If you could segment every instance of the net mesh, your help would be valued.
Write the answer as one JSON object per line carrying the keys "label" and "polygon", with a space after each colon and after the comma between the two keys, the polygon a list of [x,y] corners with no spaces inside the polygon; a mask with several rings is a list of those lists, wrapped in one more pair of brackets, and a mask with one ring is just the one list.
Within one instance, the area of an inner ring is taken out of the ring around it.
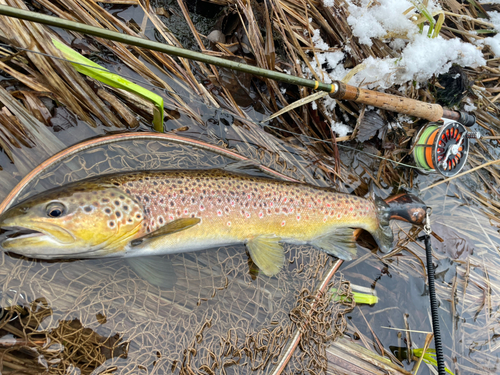
{"label": "net mesh", "polygon": [[[287,263],[277,277],[270,278],[258,273],[247,254],[244,246],[226,247],[191,253],[168,255],[178,277],[174,289],[168,290],[153,286],[135,274],[123,259],[87,260],[57,262],[37,261],[13,257],[1,252],[0,281],[2,288],[0,318],[0,369],[29,373],[72,374],[108,373],[185,374],[238,374],[253,371],[258,374],[272,373],[280,360],[290,349],[292,338],[300,333],[302,338],[284,372],[324,373],[326,368],[325,344],[344,331],[346,324],[343,315],[353,307],[349,302],[332,302],[331,293],[317,294],[318,285],[324,280],[333,264],[332,258],[308,246],[286,246],[285,248]],[[220,167],[234,160],[223,154],[201,149],[174,142],[146,141],[126,141],[87,149],[44,171],[20,196],[20,200],[51,187],[98,174],[140,169]],[[348,283],[337,278],[328,283],[326,290],[335,287],[338,294],[350,294]]]}

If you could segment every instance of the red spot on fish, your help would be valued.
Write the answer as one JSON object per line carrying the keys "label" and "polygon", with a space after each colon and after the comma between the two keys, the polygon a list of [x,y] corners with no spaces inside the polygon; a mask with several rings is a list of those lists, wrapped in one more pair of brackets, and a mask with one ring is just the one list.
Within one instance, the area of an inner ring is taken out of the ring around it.
{"label": "red spot on fish", "polygon": [[340,219],[341,218],[341,214],[340,213],[336,216]]}
{"label": "red spot on fish", "polygon": [[172,221],[174,220],[174,217],[171,215],[169,215],[169,220]]}
{"label": "red spot on fish", "polygon": [[284,221],[283,221],[281,222],[281,226],[283,226],[287,223]]}
{"label": "red spot on fish", "polygon": [[311,208],[313,206],[310,204],[308,204],[308,207]]}
{"label": "red spot on fish", "polygon": [[232,207],[233,206],[235,205],[235,201],[231,201],[230,203]]}
{"label": "red spot on fish", "polygon": [[246,218],[249,218],[250,217],[250,213],[248,212],[245,213]]}
{"label": "red spot on fish", "polygon": [[297,220],[300,220],[301,216],[300,218],[300,215],[298,215],[296,216]]}
{"label": "red spot on fish", "polygon": [[220,210],[218,210],[217,213],[218,216],[222,216],[222,211]]}
{"label": "red spot on fish", "polygon": [[204,211],[205,209],[204,205],[200,205],[199,208],[201,211]]}
{"label": "red spot on fish", "polygon": [[259,218],[262,218],[263,217],[263,213],[261,211],[259,214]]}
{"label": "red spot on fish", "polygon": [[186,208],[184,211],[184,214],[188,214],[188,210]]}
{"label": "red spot on fish", "polygon": [[351,207],[350,206],[349,211],[353,211],[353,207]]}
{"label": "red spot on fish", "polygon": [[325,205],[328,207],[332,207],[331,206],[329,203]]}
{"label": "red spot on fish", "polygon": [[247,196],[248,199],[251,199],[251,195],[249,193]]}
{"label": "red spot on fish", "polygon": [[231,226],[231,222],[227,222],[227,226],[231,227],[229,226]]}
{"label": "red spot on fish", "polygon": [[270,202],[270,207],[273,207],[274,203],[272,202]]}
{"label": "red spot on fish", "polygon": [[283,199],[283,203],[286,203],[287,202],[287,198],[286,197]]}
{"label": "red spot on fish", "polygon": [[323,218],[323,222],[326,222],[327,221],[327,217],[326,216]]}

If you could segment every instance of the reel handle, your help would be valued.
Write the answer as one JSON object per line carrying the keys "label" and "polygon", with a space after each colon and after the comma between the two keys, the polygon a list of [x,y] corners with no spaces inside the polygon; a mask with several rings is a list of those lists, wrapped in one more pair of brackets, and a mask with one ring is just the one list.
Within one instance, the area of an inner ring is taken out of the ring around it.
{"label": "reel handle", "polygon": [[335,91],[329,95],[336,99],[349,100],[373,106],[391,111],[421,118],[435,122],[440,120],[443,116],[443,107],[437,104],[427,103],[413,99],[401,97],[389,94],[363,89],[337,81],[333,83]]}

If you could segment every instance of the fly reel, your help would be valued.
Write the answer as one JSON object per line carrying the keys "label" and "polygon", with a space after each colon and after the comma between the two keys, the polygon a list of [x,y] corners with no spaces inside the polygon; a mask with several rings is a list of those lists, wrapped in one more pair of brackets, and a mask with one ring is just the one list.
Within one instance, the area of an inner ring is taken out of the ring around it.
{"label": "fly reel", "polygon": [[444,124],[432,123],[420,130],[414,140],[413,156],[416,164],[423,172],[437,172],[446,177],[451,177],[459,173],[464,166],[467,160],[469,149],[469,136],[475,137],[476,133],[468,133],[467,128],[459,122],[444,119]]}

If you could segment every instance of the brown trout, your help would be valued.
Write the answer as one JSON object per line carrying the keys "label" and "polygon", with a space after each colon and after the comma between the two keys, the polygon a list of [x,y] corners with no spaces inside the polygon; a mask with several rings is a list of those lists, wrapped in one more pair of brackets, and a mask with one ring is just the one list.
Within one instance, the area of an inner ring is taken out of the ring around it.
{"label": "brown trout", "polygon": [[393,235],[389,225],[388,206],[380,199],[370,200],[308,185],[240,174],[218,169],[205,170],[172,170],[124,173],[93,178],[77,182],[39,194],[8,210],[0,216],[0,227],[18,232],[3,241],[0,246],[6,251],[39,259],[148,256],[184,252],[245,243],[254,262],[266,275],[272,276],[279,272],[284,263],[283,243],[308,244],[344,260],[350,260],[357,251],[352,228],[361,228],[370,232],[384,253],[392,249]]}

